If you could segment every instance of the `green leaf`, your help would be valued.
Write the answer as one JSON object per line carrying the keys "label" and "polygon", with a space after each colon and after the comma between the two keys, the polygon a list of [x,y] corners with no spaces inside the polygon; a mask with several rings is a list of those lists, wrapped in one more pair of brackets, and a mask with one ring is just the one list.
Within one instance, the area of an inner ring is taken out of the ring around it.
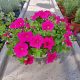
{"label": "green leaf", "polygon": [[4,32],[5,34],[6,26],[5,25],[1,25],[0,28],[0,34],[1,36]]}
{"label": "green leaf", "polygon": [[28,51],[31,51],[28,53],[32,53],[30,54],[34,55],[35,59],[37,57],[41,57],[46,54],[47,50],[45,49],[40,49],[32,48]]}
{"label": "green leaf", "polygon": [[21,64],[24,63],[25,58],[21,58],[19,59],[18,57],[18,62],[19,60]]}
{"label": "green leaf", "polygon": [[13,50],[13,48],[9,48],[7,52],[8,55],[14,55]]}

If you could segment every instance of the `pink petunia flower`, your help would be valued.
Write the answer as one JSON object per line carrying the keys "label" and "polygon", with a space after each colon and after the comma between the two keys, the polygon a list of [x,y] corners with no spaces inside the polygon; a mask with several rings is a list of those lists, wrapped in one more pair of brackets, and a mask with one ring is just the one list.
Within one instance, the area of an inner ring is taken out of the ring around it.
{"label": "pink petunia flower", "polygon": [[7,32],[2,35],[9,38],[10,38],[10,34],[11,33]]}
{"label": "pink petunia flower", "polygon": [[26,49],[28,49],[28,45],[25,43],[17,43],[14,47],[14,54],[19,58],[21,58],[27,55],[28,54],[28,50]]}
{"label": "pink petunia flower", "polygon": [[51,17],[52,15],[55,19],[56,17],[56,15],[55,14],[51,14]]}
{"label": "pink petunia flower", "polygon": [[74,30],[73,34],[76,36],[77,34],[77,30]]}
{"label": "pink petunia flower", "polygon": [[49,16],[51,16],[51,12],[46,10],[47,11],[41,11],[43,10],[36,12],[31,18],[33,19],[31,20],[36,20],[37,18],[48,19]]}
{"label": "pink petunia flower", "polygon": [[65,42],[67,46],[72,47],[72,43],[69,38],[67,38],[63,41]]}
{"label": "pink petunia flower", "polygon": [[67,31],[71,31],[71,27],[70,23],[66,23],[65,26],[66,24],[66,29]]}
{"label": "pink petunia flower", "polygon": [[52,37],[45,37],[44,40],[44,48],[46,48],[50,50],[52,49],[52,48],[55,44],[55,43]]}
{"label": "pink petunia flower", "polygon": [[10,24],[9,28],[13,29],[18,28],[24,27],[24,23],[25,25],[24,20],[23,18],[19,18],[17,19],[13,22]]}
{"label": "pink petunia flower", "polygon": [[36,20],[38,18],[42,16],[40,15],[44,13],[43,12],[42,10],[37,12],[32,16],[31,17],[32,20]]}
{"label": "pink petunia flower", "polygon": [[24,64],[27,65],[28,64],[32,64],[34,61],[34,57],[30,55],[27,55],[28,59],[27,57],[27,60],[24,60]]}
{"label": "pink petunia flower", "polygon": [[24,25],[28,28],[30,28],[30,24],[28,23],[27,23]]}
{"label": "pink petunia flower", "polygon": [[46,10],[47,11],[45,11],[41,14],[40,15],[41,18],[44,19],[48,19],[49,16],[51,16],[51,12]]}
{"label": "pink petunia flower", "polygon": [[65,17],[60,19],[62,22],[68,23],[68,19]]}
{"label": "pink petunia flower", "polygon": [[42,23],[42,30],[48,30],[52,31],[54,27],[54,25],[50,20],[46,20],[46,21]]}
{"label": "pink petunia flower", "polygon": [[56,16],[56,23],[59,24],[60,22],[60,16]]}
{"label": "pink petunia flower", "polygon": [[42,46],[43,42],[43,37],[41,35],[37,34],[38,35],[33,36],[32,40],[30,42],[30,46],[33,47],[38,48],[38,49]]}
{"label": "pink petunia flower", "polygon": [[64,38],[67,38],[72,35],[72,32],[71,31],[67,31],[64,35]]}
{"label": "pink petunia flower", "polygon": [[33,36],[33,34],[30,30],[29,32],[20,32],[18,33],[18,37],[21,43],[22,42],[30,42]]}
{"label": "pink petunia flower", "polygon": [[50,51],[47,55],[46,63],[48,64],[49,63],[53,62],[57,57],[57,53],[56,52],[50,53]]}

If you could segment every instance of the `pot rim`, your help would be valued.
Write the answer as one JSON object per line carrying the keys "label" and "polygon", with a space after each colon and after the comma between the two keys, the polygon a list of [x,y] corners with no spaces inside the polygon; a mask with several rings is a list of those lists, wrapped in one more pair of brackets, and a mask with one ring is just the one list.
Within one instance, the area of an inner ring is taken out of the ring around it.
{"label": "pot rim", "polygon": [[79,26],[80,26],[80,24],[75,22],[74,20],[71,20],[71,24],[75,24]]}

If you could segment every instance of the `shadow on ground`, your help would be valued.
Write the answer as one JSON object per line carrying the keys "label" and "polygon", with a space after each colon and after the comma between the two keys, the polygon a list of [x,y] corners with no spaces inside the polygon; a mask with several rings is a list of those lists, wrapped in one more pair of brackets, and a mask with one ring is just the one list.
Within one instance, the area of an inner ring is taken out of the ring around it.
{"label": "shadow on ground", "polygon": [[51,8],[50,4],[40,3],[39,3],[36,5],[43,8],[50,9]]}

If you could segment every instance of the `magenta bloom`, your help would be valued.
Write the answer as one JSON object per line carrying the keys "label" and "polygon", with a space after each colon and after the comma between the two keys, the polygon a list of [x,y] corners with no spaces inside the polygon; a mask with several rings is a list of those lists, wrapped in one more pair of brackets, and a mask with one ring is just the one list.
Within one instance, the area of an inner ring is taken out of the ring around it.
{"label": "magenta bloom", "polygon": [[17,43],[14,47],[14,51],[15,55],[19,58],[21,58],[27,55],[28,54],[28,50],[26,49],[28,49],[28,45],[25,43]]}
{"label": "magenta bloom", "polygon": [[51,12],[46,10],[47,11],[41,11],[43,10],[36,12],[31,18],[33,19],[31,20],[36,20],[37,18],[48,19],[49,16],[51,16]]}
{"label": "magenta bloom", "polygon": [[67,31],[64,35],[64,38],[70,38],[68,37],[72,35],[72,32],[71,31]]}
{"label": "magenta bloom", "polygon": [[24,23],[25,24],[23,19],[21,18],[16,19],[14,22],[11,23],[9,27],[12,29],[24,27]]}
{"label": "magenta bloom", "polygon": [[21,43],[22,42],[30,42],[32,38],[33,35],[31,31],[27,32],[20,32],[18,33],[18,37]]}
{"label": "magenta bloom", "polygon": [[67,31],[64,35],[65,40],[63,41],[65,42],[67,46],[72,47],[72,43],[69,38],[72,34],[72,32],[71,31]]}
{"label": "magenta bloom", "polygon": [[44,13],[43,12],[42,10],[37,12],[32,16],[31,17],[32,20],[36,20],[38,18],[42,16],[40,15]]}
{"label": "magenta bloom", "polygon": [[60,16],[56,16],[56,23],[59,24],[61,19],[60,20]]}
{"label": "magenta bloom", "polygon": [[52,31],[54,27],[54,25],[50,20],[46,20],[46,21],[42,23],[42,30],[48,30]]}
{"label": "magenta bloom", "polygon": [[53,62],[57,57],[57,53],[56,52],[52,53],[49,52],[47,55],[47,58],[46,62],[47,64]]}
{"label": "magenta bloom", "polygon": [[24,63],[25,65],[30,64],[32,64],[34,61],[34,57],[30,55],[26,56],[28,57],[27,60],[24,61]]}
{"label": "magenta bloom", "polygon": [[30,42],[30,46],[33,47],[38,48],[38,49],[42,46],[43,42],[43,37],[40,35],[38,34],[34,36]]}
{"label": "magenta bloom", "polygon": [[68,19],[65,17],[60,19],[62,22],[68,23]]}
{"label": "magenta bloom", "polygon": [[24,25],[28,28],[30,28],[30,24],[28,23],[27,23]]}
{"label": "magenta bloom", "polygon": [[41,14],[40,15],[41,18],[44,19],[48,19],[49,16],[51,16],[51,12],[46,10],[47,11],[45,11]]}
{"label": "magenta bloom", "polygon": [[51,17],[52,15],[55,19],[56,17],[56,15],[55,14],[51,14]]}
{"label": "magenta bloom", "polygon": [[67,38],[63,41],[65,42],[67,46],[72,47],[72,43],[69,38]]}
{"label": "magenta bloom", "polygon": [[73,33],[76,37],[77,34],[77,31],[76,29]]}
{"label": "magenta bloom", "polygon": [[66,29],[67,31],[71,31],[71,27],[70,23],[66,23]]}
{"label": "magenta bloom", "polygon": [[45,37],[44,40],[44,48],[46,48],[50,50],[52,49],[52,48],[55,44],[55,43],[52,37]]}

